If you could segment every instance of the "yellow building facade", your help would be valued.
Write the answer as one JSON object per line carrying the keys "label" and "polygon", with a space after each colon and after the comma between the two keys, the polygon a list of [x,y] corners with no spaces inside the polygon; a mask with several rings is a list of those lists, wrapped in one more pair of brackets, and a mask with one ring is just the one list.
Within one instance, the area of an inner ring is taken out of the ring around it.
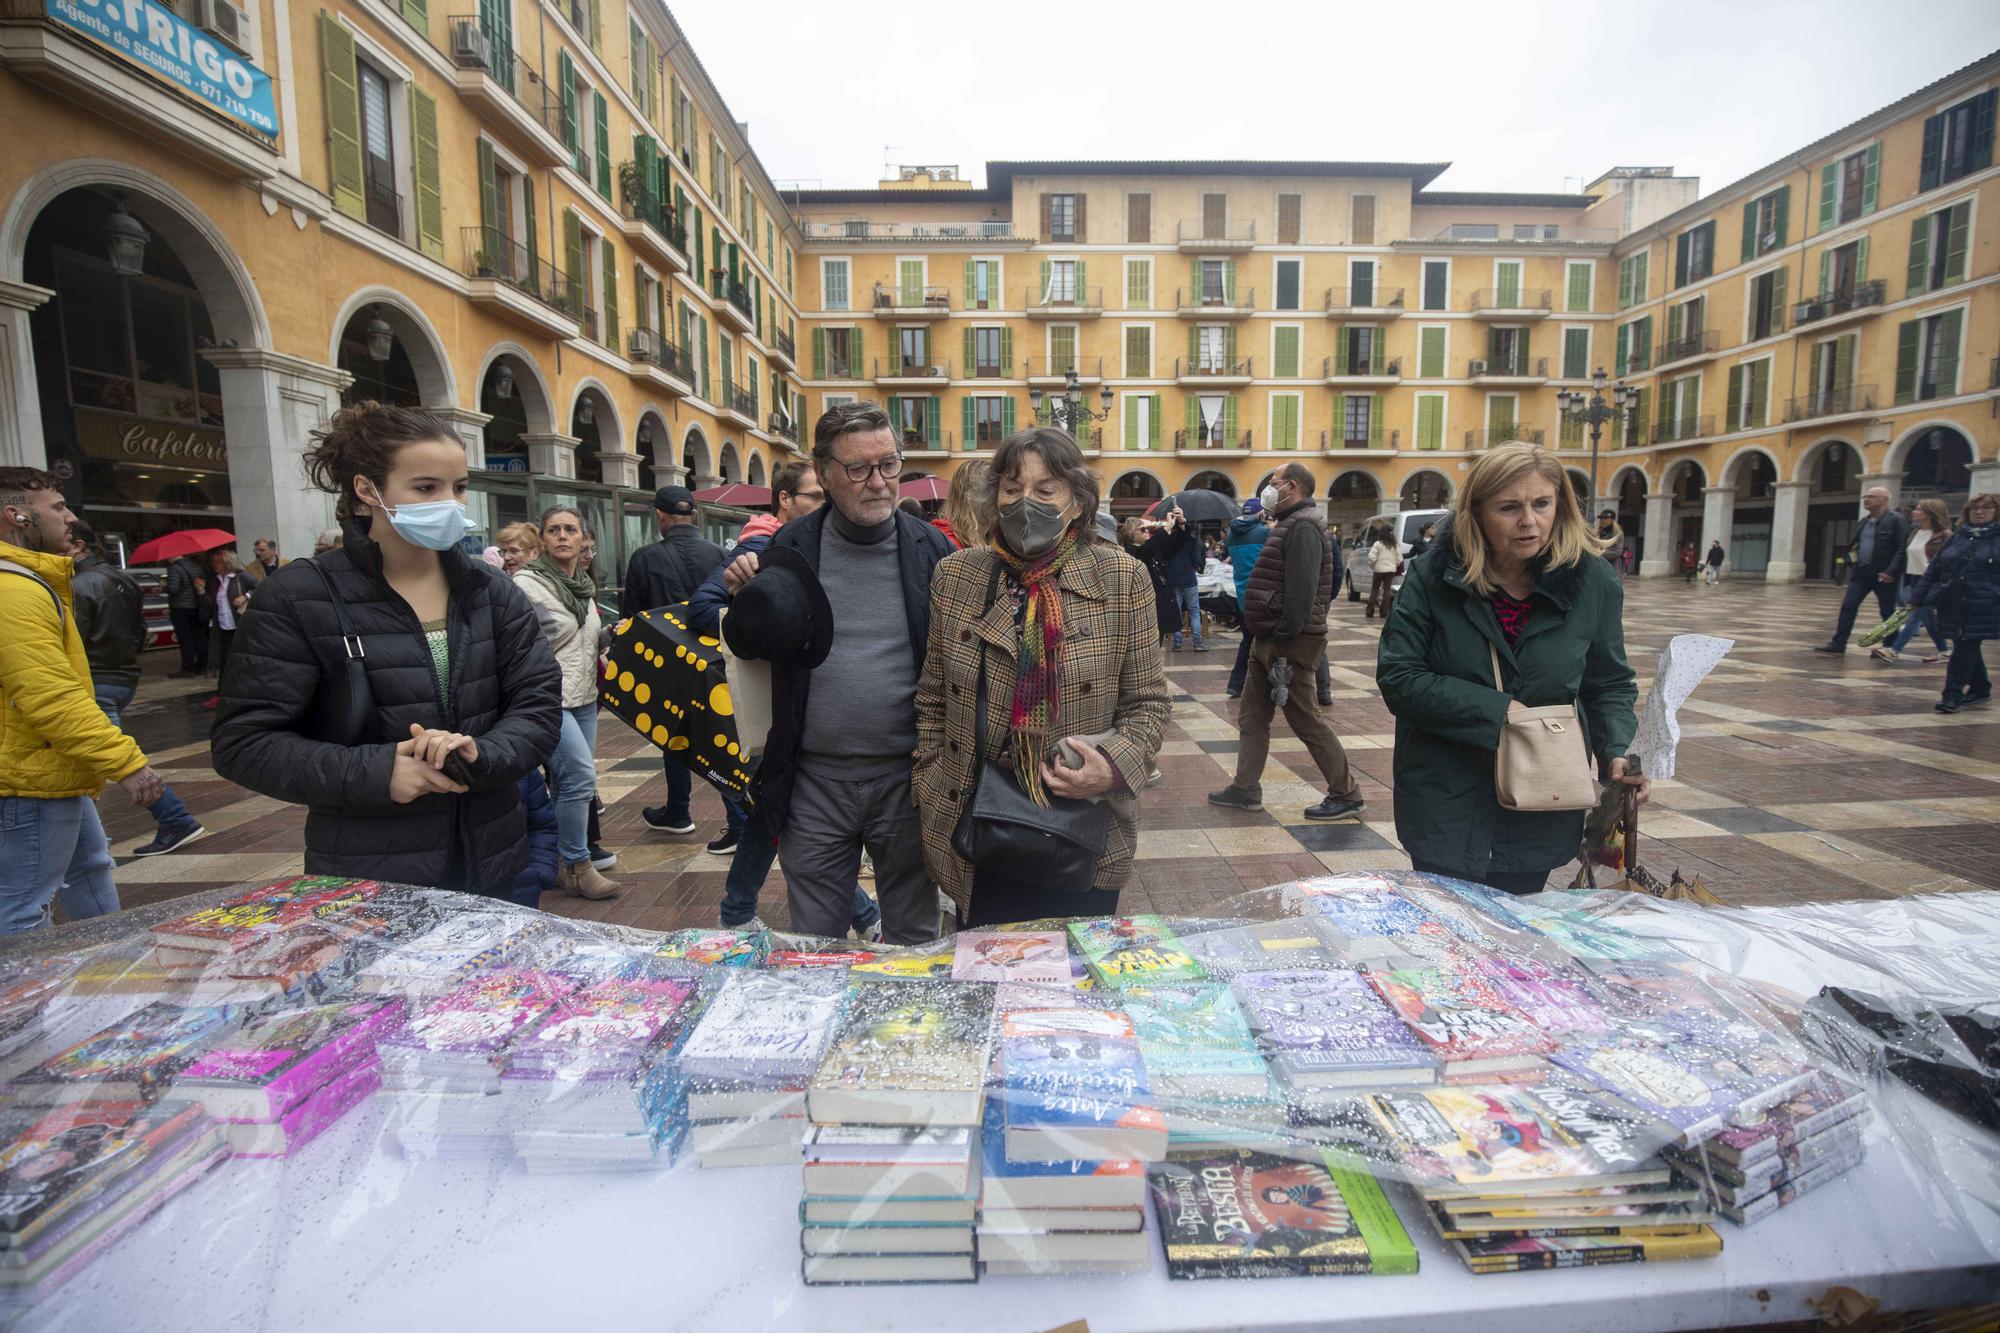
{"label": "yellow building facade", "polygon": [[0,461],[53,467],[98,526],[135,540],[181,526],[225,526],[301,554],[330,519],[329,500],[306,487],[298,462],[303,445],[345,397],[422,404],[449,417],[473,456],[479,516],[487,531],[555,499],[579,501],[614,557],[651,535],[645,489],[670,480],[760,482],[797,448],[796,308],[790,295],[799,231],[671,16],[652,0],[487,0],[455,15],[417,0],[235,6],[226,0],[10,0],[0,15],[0,121],[13,131],[0,178]]}

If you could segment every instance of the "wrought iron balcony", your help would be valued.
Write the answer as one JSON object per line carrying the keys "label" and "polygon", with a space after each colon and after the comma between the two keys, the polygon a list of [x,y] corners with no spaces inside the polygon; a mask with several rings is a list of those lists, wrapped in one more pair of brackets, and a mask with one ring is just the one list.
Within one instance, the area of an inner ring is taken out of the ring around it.
{"label": "wrought iron balcony", "polygon": [[1541,445],[1545,443],[1546,432],[1543,428],[1515,425],[1489,429],[1469,430],[1465,432],[1465,448],[1470,451],[1483,450],[1507,443],[1521,442]]}
{"label": "wrought iron balcony", "polygon": [[746,285],[726,269],[719,268],[711,270],[711,292],[723,302],[717,309],[719,321],[728,325],[738,332],[752,333],[756,326],[755,308]]}
{"label": "wrought iron balcony", "polygon": [[1467,377],[1472,380],[1493,379],[1546,379],[1548,375],[1548,358],[1529,358],[1518,355],[1510,359],[1474,358],[1468,361]]}
{"label": "wrought iron balcony", "polygon": [[1380,380],[1396,380],[1401,378],[1401,358],[1390,358],[1378,352],[1367,356],[1332,356],[1323,358],[1322,379]]}
{"label": "wrought iron balcony", "polygon": [[521,58],[474,15],[450,17],[450,55],[457,72],[456,85],[461,96],[484,106],[500,123],[514,130],[514,139],[534,151],[539,165],[552,166],[570,161],[570,154],[563,142],[560,95],[534,67]]}
{"label": "wrought iron balcony", "polygon": [[949,359],[935,360],[922,360],[894,357],[873,359],[871,377],[879,382],[936,381],[940,386],[951,378],[951,364]]}
{"label": "wrought iron balcony", "polygon": [[941,317],[949,315],[951,287],[940,285],[921,286],[884,283],[876,283],[873,289],[871,307],[879,315],[886,314],[904,317],[915,315]]}
{"label": "wrought iron balcony", "polygon": [[797,423],[782,415],[773,414],[769,419],[767,425],[768,432],[797,446],[801,440]]}
{"label": "wrought iron balcony", "polygon": [[1551,289],[1495,288],[1477,290],[1472,294],[1470,309],[1475,315],[1493,317],[1541,318],[1551,313],[1553,306],[1553,294]]}
{"label": "wrought iron balcony", "polygon": [[1197,290],[1176,289],[1174,307],[1180,315],[1198,318],[1233,318],[1247,316],[1256,307],[1256,293],[1254,288],[1239,288],[1232,294],[1224,290],[1205,287]]}
{"label": "wrought iron balcony", "polygon": [[1052,283],[1046,287],[1031,286],[1024,291],[1024,308],[1030,318],[1063,320],[1099,316],[1104,308],[1103,285],[1089,286]]}
{"label": "wrought iron balcony", "polygon": [[1210,382],[1225,383],[1233,381],[1246,383],[1254,377],[1253,358],[1230,360],[1219,357],[1198,356],[1191,358],[1175,358],[1175,379],[1185,382]]}
{"label": "wrought iron balcony", "polygon": [[1218,226],[1205,224],[1202,219],[1181,220],[1177,225],[1177,245],[1179,250],[1210,253],[1248,251],[1256,245],[1256,227],[1254,222]]}
{"label": "wrought iron balcony", "polygon": [[641,327],[630,331],[628,335],[628,360],[642,366],[650,366],[687,385],[694,384],[695,374],[691,359],[683,349],[654,329]]}
{"label": "wrought iron balcony", "polygon": [[1867,309],[1882,305],[1886,299],[1886,280],[1879,278],[1824,292],[1793,304],[1792,323],[1796,327],[1864,313]]}
{"label": "wrought iron balcony", "polygon": [[621,212],[626,219],[639,224],[638,239],[649,244],[657,257],[665,260],[676,272],[687,268],[687,239],[685,226],[676,219],[671,204],[658,197],[639,180],[636,162],[627,162],[620,167]]}
{"label": "wrought iron balcony", "polygon": [[1232,435],[1220,428],[1204,427],[1192,433],[1185,430],[1176,431],[1174,437],[1176,451],[1201,450],[1238,450],[1247,451],[1252,448],[1253,433],[1248,428]]}
{"label": "wrought iron balcony", "polygon": [[553,265],[498,230],[475,226],[461,228],[462,272],[469,280],[470,299],[553,336],[577,336],[584,311],[580,287]]}
{"label": "wrought iron balcony", "polygon": [[1365,286],[1327,288],[1325,295],[1325,309],[1329,314],[1347,316],[1365,313],[1380,315],[1386,312],[1402,313],[1404,306],[1404,288],[1384,288],[1377,283]]}
{"label": "wrought iron balcony", "polygon": [[787,331],[779,330],[774,332],[768,344],[773,360],[784,362],[786,368],[795,370],[797,366],[796,345],[793,336]]}
{"label": "wrought iron balcony", "polygon": [[1341,427],[1320,430],[1320,452],[1352,449],[1398,449],[1400,445],[1400,431],[1392,429],[1380,433],[1380,438],[1370,430],[1349,426],[1344,422]]}
{"label": "wrought iron balcony", "polygon": [[1821,388],[1816,392],[1788,400],[1784,419],[1789,423],[1873,411],[1877,401],[1877,386],[1871,384]]}
{"label": "wrought iron balcony", "polygon": [[1715,330],[1705,330],[1686,335],[1679,339],[1664,340],[1657,348],[1657,364],[1662,367],[1675,363],[1702,359],[1714,355],[1719,349],[1719,332]]}
{"label": "wrought iron balcony", "polygon": [[757,395],[754,390],[739,387],[725,379],[721,382],[718,405],[724,413],[735,417],[752,429],[756,428],[759,412]]}
{"label": "wrought iron balcony", "polygon": [[1673,443],[1705,438],[1714,434],[1715,417],[1711,414],[1676,418],[1657,418],[1651,426],[1651,437],[1654,443]]}

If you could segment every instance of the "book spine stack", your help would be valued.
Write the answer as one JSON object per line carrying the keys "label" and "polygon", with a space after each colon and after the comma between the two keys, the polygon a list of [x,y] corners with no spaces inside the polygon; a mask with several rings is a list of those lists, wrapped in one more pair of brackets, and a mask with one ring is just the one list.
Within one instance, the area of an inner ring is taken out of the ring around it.
{"label": "book spine stack", "polygon": [[1763,1140],[1739,1161],[1731,1162],[1698,1149],[1669,1149],[1667,1156],[1682,1172],[1696,1181],[1711,1201],[1716,1212],[1739,1225],[1750,1225],[1793,1203],[1799,1197],[1857,1167],[1865,1157],[1865,1110],[1811,1134],[1785,1143],[1775,1136]]}
{"label": "book spine stack", "polygon": [[801,1273],[806,1285],[872,1285],[977,1281],[975,1221],[979,1132],[975,1129],[922,1129],[904,1125],[839,1124],[816,1118],[807,1120],[801,1210]]}

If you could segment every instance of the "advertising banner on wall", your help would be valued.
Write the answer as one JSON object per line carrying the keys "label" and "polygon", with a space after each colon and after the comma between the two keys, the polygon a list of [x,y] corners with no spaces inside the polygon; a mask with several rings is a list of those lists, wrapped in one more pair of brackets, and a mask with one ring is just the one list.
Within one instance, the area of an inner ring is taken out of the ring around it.
{"label": "advertising banner on wall", "polygon": [[155,0],[44,0],[49,19],[87,35],[125,58],[262,136],[276,137],[279,125],[270,77],[213,35],[195,27]]}

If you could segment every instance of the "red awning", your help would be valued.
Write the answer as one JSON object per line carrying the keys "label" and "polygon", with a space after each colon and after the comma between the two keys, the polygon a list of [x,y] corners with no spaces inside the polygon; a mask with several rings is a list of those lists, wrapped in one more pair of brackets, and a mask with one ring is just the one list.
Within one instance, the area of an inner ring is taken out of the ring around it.
{"label": "red awning", "polygon": [[904,498],[914,498],[920,501],[942,501],[948,495],[950,487],[947,479],[940,477],[924,477],[903,482],[899,488],[899,497]]}
{"label": "red awning", "polygon": [[693,492],[693,499],[702,502],[748,509],[769,507],[772,503],[772,491],[766,487],[737,483],[732,483]]}

